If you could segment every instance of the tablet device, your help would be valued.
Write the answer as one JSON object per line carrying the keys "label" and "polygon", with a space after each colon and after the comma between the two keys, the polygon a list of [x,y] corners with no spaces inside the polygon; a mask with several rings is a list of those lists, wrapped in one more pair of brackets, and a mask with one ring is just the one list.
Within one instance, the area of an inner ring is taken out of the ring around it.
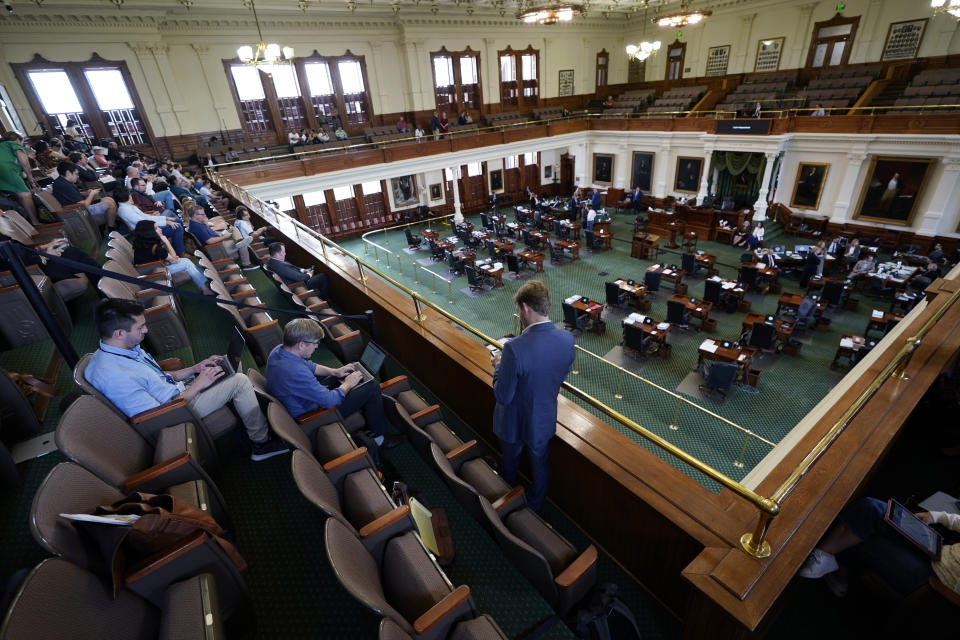
{"label": "tablet device", "polygon": [[942,541],[941,535],[904,506],[895,500],[889,499],[884,519],[893,529],[902,535],[933,560],[938,560],[940,556]]}

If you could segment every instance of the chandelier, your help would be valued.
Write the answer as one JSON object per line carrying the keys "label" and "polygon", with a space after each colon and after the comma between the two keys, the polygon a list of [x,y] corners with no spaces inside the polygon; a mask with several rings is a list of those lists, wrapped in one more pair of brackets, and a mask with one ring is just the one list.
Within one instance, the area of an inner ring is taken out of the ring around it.
{"label": "chandelier", "polygon": [[673,14],[655,17],[651,20],[659,27],[669,27],[674,28],[697,24],[712,14],[711,10],[688,10],[686,2],[681,2],[680,12]]}
{"label": "chandelier", "polygon": [[569,22],[576,16],[581,15],[584,11],[582,5],[571,3],[554,4],[553,0],[548,0],[546,5],[528,6],[526,10],[516,14],[517,18],[528,24],[552,25],[561,22]]}
{"label": "chandelier", "polygon": [[660,40],[652,42],[642,41],[639,45],[631,43],[627,45],[625,49],[628,56],[631,60],[637,60],[642,62],[659,50],[661,46]]}
{"label": "chandelier", "polygon": [[934,17],[940,14],[945,13],[950,15],[959,20],[960,20],[960,0],[931,0],[931,6],[934,10]]}
{"label": "chandelier", "polygon": [[273,65],[283,62],[290,63],[295,55],[293,47],[287,46],[282,47],[274,42],[269,44],[264,41],[255,7],[254,0],[245,0],[244,4],[250,8],[253,13],[259,38],[257,46],[246,45],[240,46],[237,50],[237,54],[240,61],[246,64],[255,66],[266,65]]}

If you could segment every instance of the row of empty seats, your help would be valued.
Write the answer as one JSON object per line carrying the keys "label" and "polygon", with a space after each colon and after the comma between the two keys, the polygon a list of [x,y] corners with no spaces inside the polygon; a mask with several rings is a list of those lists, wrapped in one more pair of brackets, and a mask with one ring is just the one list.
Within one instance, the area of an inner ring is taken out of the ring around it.
{"label": "row of empty seats", "polygon": [[910,107],[906,109],[890,109],[887,113],[896,114],[905,114],[916,113],[919,107],[934,107],[937,113],[960,111],[960,84],[960,69],[936,69],[923,71],[913,77],[910,83],[904,90],[902,96],[893,101],[893,107]]}

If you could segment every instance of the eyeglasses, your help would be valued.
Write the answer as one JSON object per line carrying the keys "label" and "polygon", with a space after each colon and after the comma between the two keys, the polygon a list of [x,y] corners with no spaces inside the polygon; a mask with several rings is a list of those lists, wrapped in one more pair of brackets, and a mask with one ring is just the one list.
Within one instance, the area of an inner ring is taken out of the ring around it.
{"label": "eyeglasses", "polygon": [[307,344],[314,345],[314,346],[318,345],[320,341],[319,340],[315,341],[307,341],[305,340],[301,342],[303,342]]}

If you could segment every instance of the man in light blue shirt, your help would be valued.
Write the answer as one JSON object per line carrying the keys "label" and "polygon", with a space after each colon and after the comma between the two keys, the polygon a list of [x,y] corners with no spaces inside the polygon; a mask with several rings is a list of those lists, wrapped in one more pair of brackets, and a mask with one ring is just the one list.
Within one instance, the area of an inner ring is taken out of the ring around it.
{"label": "man in light blue shirt", "polygon": [[245,375],[239,373],[224,379],[224,370],[214,362],[223,356],[214,355],[190,367],[164,372],[154,358],[139,346],[147,333],[143,304],[121,299],[105,299],[98,304],[95,311],[96,325],[101,338],[98,350],[92,354],[84,374],[88,382],[98,389],[124,414],[131,417],[177,398],[185,399],[202,418],[231,402],[244,425],[252,444],[251,460],[260,461],[287,451],[278,440],[270,438],[267,422],[261,411],[251,383]]}
{"label": "man in light blue shirt", "polygon": [[161,233],[169,239],[178,257],[184,255],[185,251],[184,240],[184,230],[182,225],[176,218],[169,218],[164,215],[154,215],[145,213],[134,204],[130,189],[120,186],[114,189],[114,198],[118,205],[118,215],[132,231],[140,220],[149,220],[156,223]]}
{"label": "man in light blue shirt", "polygon": [[358,387],[363,377],[351,364],[335,369],[314,363],[310,359],[323,335],[323,328],[315,321],[308,318],[297,318],[287,323],[284,329],[283,343],[274,348],[268,358],[266,374],[269,391],[280,401],[291,415],[296,417],[320,408],[338,407],[344,417],[362,410],[369,429],[377,436],[375,440],[381,448],[391,448],[401,443],[403,439],[399,436],[387,436],[388,424],[383,411],[380,387],[374,382]]}

